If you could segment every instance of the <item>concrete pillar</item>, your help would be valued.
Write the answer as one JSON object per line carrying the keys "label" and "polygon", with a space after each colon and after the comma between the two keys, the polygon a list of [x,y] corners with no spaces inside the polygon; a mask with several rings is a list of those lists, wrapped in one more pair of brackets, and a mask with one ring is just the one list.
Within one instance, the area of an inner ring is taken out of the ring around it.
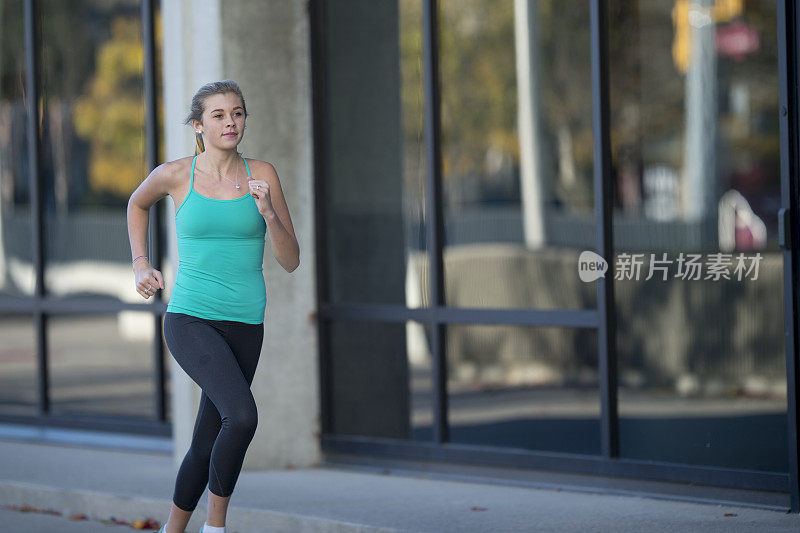
{"label": "concrete pillar", "polygon": [[[313,316],[316,305],[314,266],[312,143],[310,54],[307,2],[302,0],[241,0],[231,4],[214,0],[163,3],[163,46],[166,160],[193,155],[194,139],[190,127],[183,125],[193,93],[204,83],[230,78],[242,87],[249,115],[247,132],[239,148],[243,155],[272,163],[277,170],[300,246],[301,265],[290,275],[275,261],[268,233],[263,265],[267,292],[264,347],[252,387],[259,413],[259,425],[244,462],[243,470],[313,465],[319,458],[319,404],[316,325]],[[172,407],[176,466],[181,461],[189,445],[201,391],[170,356],[172,375]],[[164,270],[167,292],[174,283],[177,259],[173,201],[168,200],[169,261]]]}

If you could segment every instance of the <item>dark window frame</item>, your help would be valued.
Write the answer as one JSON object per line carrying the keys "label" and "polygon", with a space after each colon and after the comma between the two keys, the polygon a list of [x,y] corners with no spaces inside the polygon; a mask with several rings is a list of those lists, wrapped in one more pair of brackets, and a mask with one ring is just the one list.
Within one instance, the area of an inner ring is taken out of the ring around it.
{"label": "dark window frame", "polygon": [[[39,97],[41,93],[40,70],[41,33],[38,22],[40,3],[36,0],[24,0],[25,91],[27,122],[27,147],[30,186],[32,254],[35,271],[35,289],[31,298],[11,297],[0,297],[0,311],[32,315],[36,340],[38,407],[36,416],[0,414],[0,423],[7,423],[80,429],[100,429],[116,432],[168,436],[172,435],[172,424],[167,420],[165,354],[162,330],[162,318],[167,308],[160,291],[155,294],[149,303],[133,304],[114,299],[80,298],[55,298],[46,294],[44,280],[43,192],[41,185],[41,150],[38,117],[40,112]],[[154,416],[150,418],[53,413],[50,395],[50,380],[48,362],[47,320],[51,316],[74,314],[111,314],[126,310],[153,313],[154,340],[152,350],[155,366]],[[144,52],[145,145],[147,169],[155,168],[159,159],[158,149],[157,96],[156,47],[154,33],[154,10],[158,0],[141,0],[142,39]],[[159,269],[164,249],[161,237],[162,231],[163,201],[151,207],[148,234],[151,263]]]}
{"label": "dark window frame", "polygon": [[[603,277],[598,280],[598,308],[594,310],[455,309],[444,307],[442,249],[443,220],[441,206],[440,100],[438,70],[437,0],[422,0],[422,26],[425,98],[426,208],[432,216],[426,228],[430,269],[430,307],[413,309],[395,305],[330,303],[326,272],[327,258],[324,220],[327,177],[323,154],[326,108],[324,85],[327,73],[324,59],[325,1],[310,0],[311,31],[314,162],[316,268],[320,369],[322,452],[397,457],[574,472],[687,483],[788,494],[791,512],[800,512],[800,495],[798,429],[800,418],[797,407],[800,366],[797,349],[797,298],[798,252],[787,244],[784,248],[784,287],[788,405],[789,472],[778,473],[626,459],[620,457],[615,347],[614,283]],[[448,323],[477,324],[520,324],[534,326],[596,327],[598,331],[598,363],[601,412],[601,455],[588,456],[458,445],[448,442],[444,328]],[[424,443],[333,434],[330,382],[330,322],[337,320],[404,322],[411,320],[427,324],[431,335],[434,423],[432,443]],[[608,11],[607,0],[591,0],[591,70],[594,146],[594,187],[596,247],[610,261],[609,268],[613,273],[613,184],[610,176]],[[796,65],[800,54],[800,14],[790,0],[778,0],[777,9],[781,110],[781,188],[783,213],[798,213],[798,138],[800,114],[794,104],[800,100],[800,82]],[[785,242],[800,242],[800,228],[793,223]]]}

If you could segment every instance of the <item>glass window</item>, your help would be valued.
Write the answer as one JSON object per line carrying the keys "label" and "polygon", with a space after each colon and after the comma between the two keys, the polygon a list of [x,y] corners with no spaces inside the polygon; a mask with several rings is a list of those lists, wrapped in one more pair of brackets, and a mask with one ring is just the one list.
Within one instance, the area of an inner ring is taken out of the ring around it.
{"label": "glass window", "polygon": [[504,308],[587,309],[596,308],[596,285],[579,281],[576,264],[582,250],[595,248],[589,6],[584,0],[526,2],[475,0],[466,2],[442,2],[440,16],[443,182],[445,302],[448,306]]}
{"label": "glass window", "polygon": [[129,196],[146,176],[143,80],[143,56],[140,1],[118,0],[99,3],[87,1],[65,2],[46,0],[40,3],[42,108],[41,173],[44,200],[45,282],[48,293],[55,296],[92,295],[139,301],[133,281],[126,211]]}
{"label": "glass window", "polygon": [[427,306],[427,248],[425,242],[425,172],[421,30],[421,0],[402,0],[398,2],[359,2],[356,10],[350,1],[329,0],[324,3],[325,18],[323,62],[326,75],[322,85],[324,144],[321,148],[326,164],[323,171],[325,200],[324,213],[326,268],[329,301],[390,304],[418,307]]}
{"label": "glass window", "polygon": [[27,125],[27,114],[25,106],[25,59],[23,17],[23,4],[21,0],[15,0],[0,3],[0,111],[0,296],[30,296],[34,293],[35,279],[32,255],[31,204],[30,178],[28,164]]}
{"label": "glass window", "polygon": [[600,411],[597,366],[597,331],[593,329],[491,325],[452,325],[447,325],[447,385],[451,442],[481,445],[587,454],[600,454]]}
{"label": "glass window", "polygon": [[777,213],[780,201],[776,4],[770,1],[686,1],[662,2],[613,0],[610,4],[610,44],[612,147],[616,195],[614,221],[621,456],[629,458],[784,472],[788,471],[782,253],[777,244]]}
{"label": "glass window", "polygon": [[108,415],[153,418],[155,411],[155,371],[152,350],[154,335],[154,315],[146,312],[125,311],[114,314],[49,316],[47,322],[52,408],[53,414],[79,414]]}
{"label": "glass window", "polygon": [[39,377],[37,371],[38,365],[33,317],[29,315],[6,313],[0,313],[0,413],[16,415],[27,415],[32,416],[38,414],[38,405]]}
{"label": "glass window", "polygon": [[331,383],[333,432],[340,434],[413,440],[431,440],[433,423],[431,365],[429,331],[426,325],[412,321],[399,323],[353,322],[335,321],[330,324],[330,340],[331,352],[328,377]]}

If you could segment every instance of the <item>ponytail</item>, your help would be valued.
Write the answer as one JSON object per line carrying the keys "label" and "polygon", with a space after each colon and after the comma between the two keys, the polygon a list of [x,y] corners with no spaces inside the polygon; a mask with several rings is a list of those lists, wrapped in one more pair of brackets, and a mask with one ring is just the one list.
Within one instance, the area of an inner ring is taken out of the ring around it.
{"label": "ponytail", "polygon": [[197,155],[205,151],[203,139],[202,138],[202,134],[196,132],[195,137],[196,143],[195,150],[195,154],[193,155]]}

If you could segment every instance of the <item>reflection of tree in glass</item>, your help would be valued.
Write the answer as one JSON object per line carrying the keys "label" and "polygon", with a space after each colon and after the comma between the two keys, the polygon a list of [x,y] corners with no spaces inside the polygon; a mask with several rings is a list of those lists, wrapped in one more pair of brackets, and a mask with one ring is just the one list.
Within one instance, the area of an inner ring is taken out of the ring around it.
{"label": "reflection of tree in glass", "polygon": [[518,161],[516,74],[514,47],[514,1],[490,2],[483,0],[466,0],[457,2],[445,2],[441,4],[440,27],[440,66],[442,111],[443,173],[446,180],[476,173],[483,174],[487,153],[497,150]]}
{"label": "reflection of tree in glass", "polygon": [[0,34],[0,97],[4,100],[21,97],[24,91],[24,71],[25,65],[24,42],[24,31],[22,15],[23,11],[22,1],[17,0],[0,3],[0,21],[2,30]]}
{"label": "reflection of tree in glass", "polygon": [[423,84],[421,2],[414,0],[399,0],[399,24],[401,83],[401,90],[404,163],[403,167],[406,191],[406,201],[411,203],[410,209],[418,216],[417,210],[422,209],[420,198],[423,198],[425,186],[424,173],[424,101]]}
{"label": "reflection of tree in glass", "polygon": [[549,0],[537,3],[536,35],[532,37],[538,59],[540,91],[542,146],[543,173],[553,176],[552,192],[557,203],[569,212],[590,214],[593,204],[593,155],[591,69],[590,4],[580,0],[559,1]]}
{"label": "reflection of tree in glass", "polygon": [[[519,166],[513,1],[468,0],[440,3],[440,66],[442,109],[442,153],[445,178],[449,181],[484,172],[486,154],[497,149],[513,158],[513,165]],[[608,37],[612,165],[614,174],[627,172],[639,180],[644,167],[665,163],[680,173],[684,159],[686,77],[679,69],[671,53],[676,33],[672,13],[675,2],[659,0],[613,0],[608,3]],[[581,212],[593,207],[593,155],[590,18],[589,4],[583,0],[541,0],[536,2],[535,45],[537,51],[543,170],[546,176],[553,176],[551,193],[567,210]],[[746,2],[740,18],[761,36],[761,49],[740,61],[718,56],[720,154],[721,176],[743,172],[754,165],[767,167],[761,174],[777,180],[778,130],[774,108],[777,95],[775,3],[764,0]],[[401,55],[403,78],[404,129],[407,146],[415,148],[406,156],[409,162],[421,161],[422,107],[420,1],[401,0],[401,34]],[[728,107],[739,93],[747,95],[748,106],[738,115]],[[562,175],[565,168],[575,177]]]}
{"label": "reflection of tree in glass", "polygon": [[127,196],[141,182],[144,171],[144,104],[142,96],[143,72],[143,49],[141,39],[141,24],[139,18],[118,16],[112,20],[112,38],[97,49],[95,74],[86,85],[86,92],[76,100],[73,110],[73,117],[76,134],[90,143],[91,147],[89,159],[89,182],[93,191],[104,190],[120,196]]}
{"label": "reflection of tree in glass", "polygon": [[13,205],[27,202],[26,188],[27,177],[24,165],[26,151],[24,91],[25,67],[23,16],[23,6],[21,0],[3,2],[0,6],[0,194],[4,205]]}

